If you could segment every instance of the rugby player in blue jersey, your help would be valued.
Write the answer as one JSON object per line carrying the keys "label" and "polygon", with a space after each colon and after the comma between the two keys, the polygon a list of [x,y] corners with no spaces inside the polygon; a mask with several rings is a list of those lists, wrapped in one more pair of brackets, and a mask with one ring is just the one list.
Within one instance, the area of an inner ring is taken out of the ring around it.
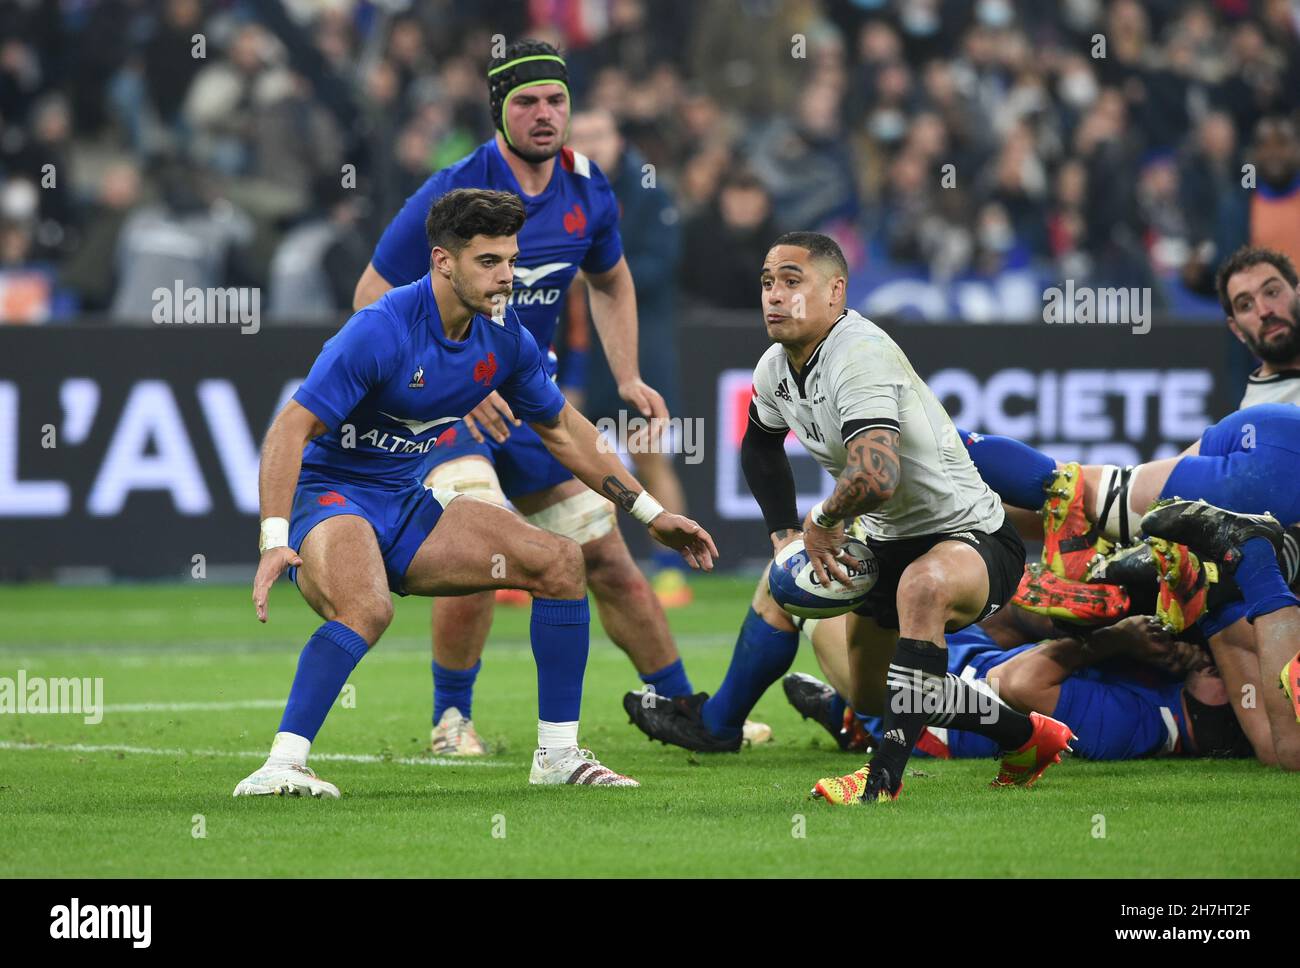
{"label": "rugby player in blue jersey", "polygon": [[[1047,619],[1015,609],[1006,609],[979,625],[947,634],[948,673],[975,683],[987,682],[997,698],[1022,711],[1035,711],[1069,722],[1077,737],[1072,752],[1090,760],[1118,760],[1167,755],[1227,758],[1252,756],[1252,749],[1233,712],[1224,682],[1199,646],[1172,638],[1150,617],[1132,616],[1083,638],[1061,635]],[[879,717],[857,716],[845,704],[850,681],[844,617],[818,620],[792,620],[811,641],[828,685],[805,673],[791,673],[782,681],[788,701],[803,715],[823,725],[844,750],[874,744],[882,733]],[[977,733],[934,725],[929,725],[917,743],[916,752],[941,758],[994,757],[1000,752],[995,742]]]}
{"label": "rugby player in blue jersey", "polygon": [[[518,41],[489,63],[488,77],[495,135],[455,165],[435,173],[412,195],[384,232],[356,289],[354,309],[368,305],[393,286],[408,284],[428,270],[428,247],[423,234],[423,217],[435,199],[456,187],[510,191],[521,197],[527,211],[511,304],[545,356],[548,374],[554,374],[554,359],[549,353],[565,294],[580,270],[588,284],[592,317],[623,400],[646,418],[667,418],[663,397],[639,378],[635,289],[618,234],[619,206],[605,176],[590,159],[563,146],[571,110],[565,63],[554,48],[540,41]],[[428,456],[427,483],[505,505],[507,499],[534,525],[575,540],[582,548],[589,582],[607,635],[630,657],[643,682],[663,696],[688,695],[692,690],[659,600],[633,560],[615,524],[609,503],[583,486],[520,419],[502,395],[494,392],[447,432]],[[471,721],[474,686],[493,616],[492,592],[438,600],[433,609],[433,751],[447,755],[474,755],[486,752]]]}
{"label": "rugby player in blue jersey", "polygon": [[[1127,468],[1110,465],[1058,464],[1052,457],[1011,438],[958,431],[982,477],[1012,508],[1042,507],[1043,573],[1027,575],[1013,601],[1022,607],[1089,625],[1111,619],[1122,609],[1120,585],[1159,583],[1155,614],[1177,632],[1196,623],[1207,639],[1232,696],[1252,695],[1271,682],[1282,686],[1264,691],[1259,705],[1237,707],[1240,719],[1261,761],[1300,770],[1300,632],[1300,601],[1284,577],[1285,529],[1300,524],[1300,409],[1291,404],[1262,404],[1234,412],[1210,427],[1182,455]],[[1233,595],[1221,595],[1230,577]]]}
{"label": "rugby player in blue jersey", "polygon": [[679,550],[690,565],[709,569],[717,552],[710,536],[693,521],[664,511],[612,454],[598,449],[596,429],[567,403],[549,377],[536,342],[505,302],[511,290],[525,205],[511,193],[463,189],[442,196],[427,213],[430,271],[360,311],[326,344],[301,387],[273,422],[264,442],[260,467],[261,555],[252,593],[258,619],[266,622],[269,588],[287,568],[307,603],[325,620],[304,647],[283,717],[266,763],[235,787],[235,795],[298,794],[338,797],[338,790],[306,766],[310,746],[352,670],[385,631],[394,613],[390,594],[457,595],[504,587],[521,588],[533,594],[530,635],[538,670],[538,741],[529,781],[534,784],[639,785],[605,767],[578,745],[578,721],[587,651],[589,619],[582,552],[572,540],[537,528],[496,505],[422,482],[426,457],[452,425],[494,391],[533,428],[546,449],[585,484],[631,513],[659,542]]}

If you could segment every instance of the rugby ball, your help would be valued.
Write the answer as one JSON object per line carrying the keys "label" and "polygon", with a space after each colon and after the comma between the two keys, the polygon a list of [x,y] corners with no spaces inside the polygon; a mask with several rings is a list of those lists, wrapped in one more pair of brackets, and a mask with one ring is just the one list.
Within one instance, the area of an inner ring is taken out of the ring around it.
{"label": "rugby ball", "polygon": [[840,554],[840,562],[851,578],[851,588],[832,579],[830,588],[823,587],[810,561],[802,539],[797,539],[780,550],[770,568],[768,582],[770,591],[775,601],[790,614],[806,618],[827,618],[847,613],[862,603],[878,579],[878,564],[869,547],[861,540],[849,537]]}

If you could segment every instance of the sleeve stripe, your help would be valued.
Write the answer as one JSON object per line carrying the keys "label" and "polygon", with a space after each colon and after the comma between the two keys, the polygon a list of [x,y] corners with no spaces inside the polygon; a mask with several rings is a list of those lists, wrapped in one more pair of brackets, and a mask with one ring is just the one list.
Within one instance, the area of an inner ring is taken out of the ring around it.
{"label": "sleeve stripe", "polygon": [[756,404],[751,400],[749,408],[749,420],[765,433],[784,437],[788,432],[788,428],[773,429],[767,426],[758,417]]}
{"label": "sleeve stripe", "polygon": [[847,421],[842,427],[841,432],[843,441],[846,445],[851,439],[864,431],[872,429],[887,429],[896,432],[900,432],[900,425],[898,421],[890,418],[880,417],[876,418]]}

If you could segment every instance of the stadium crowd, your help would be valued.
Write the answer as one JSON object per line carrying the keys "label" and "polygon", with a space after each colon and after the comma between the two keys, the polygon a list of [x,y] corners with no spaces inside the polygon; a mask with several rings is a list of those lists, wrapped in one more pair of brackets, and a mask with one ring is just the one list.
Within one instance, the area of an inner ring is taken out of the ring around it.
{"label": "stadium crowd", "polygon": [[[921,267],[938,282],[1030,265],[1099,285],[1154,286],[1178,285],[1208,295],[1216,261],[1245,241],[1270,245],[1300,260],[1299,13],[1287,0],[1070,0],[1049,4],[1010,0],[509,0],[258,0],[18,0],[0,7],[0,322],[45,322],[92,316],[145,325],[156,286],[260,286],[268,320],[340,320],[382,227],[430,172],[454,162],[491,135],[484,71],[494,36],[544,38],[566,51],[576,110],[606,110],[625,141],[609,177],[634,186],[649,170],[672,204],[658,209],[647,246],[673,255],[652,283],[711,306],[754,308],[754,269],[774,235],[789,229],[822,229],[840,240],[853,268]],[[1244,164],[1253,164],[1254,189],[1243,188]]]}

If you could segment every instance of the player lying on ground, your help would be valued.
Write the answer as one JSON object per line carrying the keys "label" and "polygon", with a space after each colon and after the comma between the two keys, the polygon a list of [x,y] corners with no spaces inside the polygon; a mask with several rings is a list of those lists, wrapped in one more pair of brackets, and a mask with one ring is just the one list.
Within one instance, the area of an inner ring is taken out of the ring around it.
{"label": "player lying on ground", "polygon": [[[911,750],[927,721],[977,730],[1007,751],[996,784],[1031,783],[1068,747],[1069,727],[1037,713],[1027,716],[1001,704],[995,716],[978,716],[969,685],[947,674],[944,632],[960,629],[987,616],[1008,601],[1024,568],[1024,549],[994,493],[981,481],[945,411],[893,341],[873,323],[845,307],[846,263],[836,242],[823,235],[801,232],[784,235],[770,248],[759,276],[766,331],[774,343],[756,367],[750,417],[742,447],[742,466],[777,551],[801,533],[823,588],[848,578],[835,557],[845,541],[845,523],[858,519],[879,565],[879,577],[865,602],[846,619],[854,706],[884,717],[884,743],[870,764],[847,776],[819,780],[813,794],[838,805],[896,799]],[[635,692],[624,698],[629,715],[648,735],[695,749],[737,749],[742,722],[764,691],[790,668],[799,636],[781,608],[765,604],[766,583],[761,580],[754,606],[744,621],[729,670],[719,691],[665,703]],[[789,431],[837,481],[833,493],[800,523],[784,439]]]}
{"label": "player lying on ground", "polygon": [[533,594],[530,635],[538,672],[538,740],[530,783],[636,786],[636,781],[609,770],[578,745],[578,722],[588,645],[588,612],[582,554],[576,543],[533,526],[495,504],[424,485],[418,473],[437,435],[495,390],[528,422],[560,462],[642,522],[657,540],[680,551],[690,565],[709,569],[717,553],[710,536],[693,521],[662,511],[615,456],[598,450],[595,428],[569,405],[546,373],[535,341],[503,303],[510,290],[525,208],[509,193],[462,189],[435,202],[426,220],[432,268],[420,281],[393,290],[354,317],[323,348],[304,383],[268,430],[260,464],[261,555],[252,593],[259,620],[266,621],[269,588],[287,568],[307,603],[325,620],[302,652],[286,708],[266,763],[236,787],[235,796],[280,793],[338,796],[337,788],[317,778],[306,764],[310,746],[352,669],[381,637],[393,614],[390,594],[455,595],[502,587],[521,588]]}
{"label": "player lying on ground", "polygon": [[[1007,608],[980,624],[948,635],[948,673],[970,680],[988,682],[1002,701],[1024,712],[1036,711],[1069,723],[1076,734],[1074,753],[1089,759],[1114,760],[1159,755],[1250,757],[1253,752],[1230,706],[1225,685],[1199,646],[1172,638],[1153,618],[1133,616],[1090,634],[1087,639],[1057,635],[1048,619]],[[881,732],[879,718],[856,715],[847,703],[848,667],[845,618],[796,620],[810,640],[829,685],[801,672],[787,675],[783,683],[788,700],[801,714],[822,724],[843,748],[874,744]],[[999,753],[996,744],[974,732],[927,725],[915,752],[943,758],[991,757]]]}
{"label": "player lying on ground", "polygon": [[[1262,761],[1300,770],[1300,698],[1296,686],[1300,632],[1300,599],[1290,590],[1281,568],[1284,529],[1300,522],[1300,408],[1287,404],[1267,404],[1239,410],[1210,427],[1183,455],[1124,469],[1111,465],[1059,465],[1051,457],[1010,438],[966,433],[961,434],[981,475],[1009,506],[1043,509],[1044,560],[1056,577],[1076,582],[1087,577],[1090,562],[1116,545],[1122,550],[1144,533],[1149,539],[1161,581],[1158,613],[1177,629],[1198,620],[1252,743]],[[1231,577],[1243,598],[1211,608],[1205,584],[1220,574]],[[1241,707],[1241,697],[1255,695],[1264,685],[1281,681],[1283,689],[1264,688],[1260,705]]]}
{"label": "player lying on ground", "polygon": [[[490,63],[487,78],[495,135],[461,161],[428,177],[387,227],[356,289],[353,309],[362,310],[394,286],[409,284],[428,272],[430,252],[423,225],[431,204],[451,190],[465,187],[518,193],[527,211],[510,306],[541,349],[548,376],[556,372],[551,348],[565,293],[580,270],[589,286],[592,318],[623,399],[644,417],[667,418],[663,397],[642,381],[638,361],[636,293],[618,229],[619,207],[604,173],[587,158],[563,147],[571,115],[566,64],[553,47],[540,41],[518,41]],[[496,390],[441,435],[425,458],[426,483],[437,488],[469,494],[504,507],[508,499],[533,525],[576,541],[582,549],[587,579],[607,635],[630,657],[641,679],[663,695],[685,695],[693,691],[660,603],[623,542],[611,505],[575,478]],[[432,606],[433,674],[433,751],[445,755],[482,755],[486,750],[471,721],[474,687],[494,613],[493,591],[436,600]],[[654,466],[671,476],[671,464],[662,460]],[[674,479],[669,493],[681,492]]]}

